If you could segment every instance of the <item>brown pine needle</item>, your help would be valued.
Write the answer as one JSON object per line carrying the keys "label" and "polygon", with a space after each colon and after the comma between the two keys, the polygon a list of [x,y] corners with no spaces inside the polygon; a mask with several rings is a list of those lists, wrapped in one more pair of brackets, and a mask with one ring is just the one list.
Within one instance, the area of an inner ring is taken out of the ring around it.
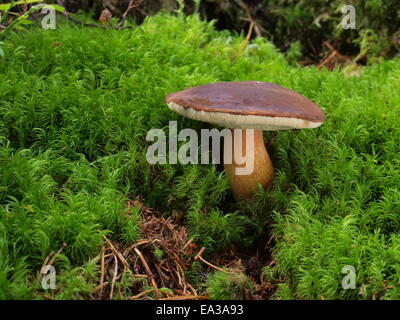
{"label": "brown pine needle", "polygon": [[103,282],[103,283],[95,287],[92,292],[93,294],[100,290],[104,290],[102,289],[109,283],[107,282]]}
{"label": "brown pine needle", "polygon": [[130,269],[129,265],[125,259],[122,255],[113,245],[104,234],[103,237],[107,242],[111,248],[118,257],[122,263],[123,263],[126,268]]}
{"label": "brown pine needle", "polygon": [[158,290],[158,287],[155,281],[154,276],[145,259],[141,253],[138,248],[134,248],[134,250],[137,255],[141,261],[150,279],[151,283],[151,284],[156,292],[158,299],[160,296],[160,294]]}
{"label": "brown pine needle", "polygon": [[191,283],[187,283],[188,286],[193,293],[195,297],[196,295],[197,297],[197,291],[193,288],[194,287],[189,284]]}
{"label": "brown pine needle", "polygon": [[194,258],[194,260],[200,259],[198,258],[204,253],[205,249],[205,247],[202,247],[198,253]]}
{"label": "brown pine needle", "polygon": [[191,240],[190,238],[188,242],[187,240],[187,243],[183,246],[182,251],[186,251],[184,250],[192,243],[194,239],[192,237]]}
{"label": "brown pine needle", "polygon": [[208,262],[201,256],[204,252],[205,251],[205,247],[203,247],[195,257],[194,260],[198,260],[198,259],[212,268],[213,268],[219,271],[224,272],[225,272],[224,270]]}
{"label": "brown pine needle", "polygon": [[48,265],[53,265],[53,264],[55,261],[57,257],[67,245],[66,243],[63,243],[60,249],[54,254],[52,256],[49,262],[45,264]]}
{"label": "brown pine needle", "polygon": [[153,292],[156,289],[152,288],[154,289],[150,289],[142,292],[136,295],[129,298],[129,300],[136,300],[141,298],[149,293]]}
{"label": "brown pine needle", "polygon": [[114,287],[117,276],[118,268],[118,261],[117,256],[114,256],[115,263],[114,266],[114,270],[112,282],[111,286],[110,295],[110,299],[114,298],[113,297]]}
{"label": "brown pine needle", "polygon": [[101,287],[100,296],[101,298],[102,296],[104,285],[104,273],[105,265],[104,267],[105,261],[105,249],[103,244],[102,248],[101,259],[101,269],[100,284],[99,286]]}
{"label": "brown pine needle", "polygon": [[131,277],[138,278],[148,278],[148,276],[147,275],[139,274],[132,274]]}
{"label": "brown pine needle", "polygon": [[56,253],[54,252],[50,252],[49,254],[45,259],[40,270],[37,274],[37,279],[39,279],[41,270],[46,266],[52,266],[55,261],[57,257],[67,245],[66,243],[63,243],[61,247]]}

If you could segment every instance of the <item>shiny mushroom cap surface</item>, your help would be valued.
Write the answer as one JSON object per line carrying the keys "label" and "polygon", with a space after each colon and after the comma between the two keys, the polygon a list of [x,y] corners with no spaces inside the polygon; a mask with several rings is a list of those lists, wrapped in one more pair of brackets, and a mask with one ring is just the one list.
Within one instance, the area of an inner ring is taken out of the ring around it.
{"label": "shiny mushroom cap surface", "polygon": [[244,81],[240,82],[222,82],[203,85],[170,94],[165,98],[170,109],[190,119],[207,122],[228,128],[251,129],[270,131],[320,127],[324,120],[324,113],[317,105],[299,93],[275,84],[257,81]]}

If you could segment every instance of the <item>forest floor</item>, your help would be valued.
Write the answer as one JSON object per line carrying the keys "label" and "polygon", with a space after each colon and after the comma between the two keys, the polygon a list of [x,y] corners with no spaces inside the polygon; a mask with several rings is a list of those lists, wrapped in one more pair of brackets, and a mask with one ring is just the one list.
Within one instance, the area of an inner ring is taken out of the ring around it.
{"label": "forest floor", "polygon": [[[306,67],[291,63],[261,36],[246,44],[244,37],[221,31],[196,16],[160,14],[145,19],[142,25],[124,31],[83,27],[71,22],[60,23],[55,30],[44,30],[36,26],[10,34],[4,41],[0,71],[0,299],[193,299],[267,299],[400,299],[400,293],[400,73],[400,59],[395,59],[364,67],[351,74],[315,66]],[[231,194],[228,181],[220,167],[215,165],[149,164],[146,159],[146,133],[153,128],[168,130],[169,121],[177,121],[178,129],[191,128],[198,131],[211,125],[184,118],[170,111],[165,102],[165,95],[185,88],[212,82],[254,80],[276,83],[299,92],[320,106],[326,114],[325,123],[318,129],[265,133],[265,140],[275,168],[275,183],[272,189],[258,192],[252,204],[235,201]],[[52,265],[56,273],[56,290],[44,290],[41,267]],[[343,289],[342,280],[350,266],[355,271],[356,289]]]}

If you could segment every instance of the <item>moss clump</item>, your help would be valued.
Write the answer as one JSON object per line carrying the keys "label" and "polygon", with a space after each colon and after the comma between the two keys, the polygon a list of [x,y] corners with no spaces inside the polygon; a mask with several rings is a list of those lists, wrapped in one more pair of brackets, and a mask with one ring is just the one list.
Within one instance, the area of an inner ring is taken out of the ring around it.
{"label": "moss clump", "polygon": [[[285,51],[291,48],[290,52],[293,56],[293,43],[301,43],[299,58],[303,55],[317,61],[321,60],[323,51],[328,49],[323,45],[325,41],[333,45],[343,54],[351,56],[357,56],[358,61],[366,61],[373,62],[379,57],[392,57],[399,53],[399,47],[400,13],[397,0],[354,0],[350,1],[336,0],[332,1],[320,0],[301,0],[297,1],[277,0],[269,0],[251,1],[246,8],[235,1],[224,0],[219,2],[204,0],[200,8],[201,14],[210,19],[217,19],[217,28],[241,31],[248,29],[248,22],[240,18],[250,13],[258,25],[259,33],[271,40],[278,47]],[[349,12],[341,13],[344,5],[352,5],[355,10],[355,17],[356,25],[355,29],[346,29],[342,28],[342,21]]]}
{"label": "moss clump", "polygon": [[207,290],[209,293],[211,299],[222,300],[237,300],[250,299],[253,288],[250,280],[243,272],[240,268],[224,268],[223,271],[217,271],[214,273],[209,275],[207,282]]}

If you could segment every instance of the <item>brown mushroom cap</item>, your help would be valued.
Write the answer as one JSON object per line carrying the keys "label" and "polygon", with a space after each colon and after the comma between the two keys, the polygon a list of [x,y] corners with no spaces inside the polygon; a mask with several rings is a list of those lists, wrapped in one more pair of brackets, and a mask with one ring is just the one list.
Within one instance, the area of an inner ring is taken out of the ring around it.
{"label": "brown mushroom cap", "polygon": [[166,101],[170,109],[182,115],[192,119],[211,123],[230,128],[267,130],[269,131],[299,128],[314,128],[320,126],[324,120],[324,113],[317,105],[298,93],[275,84],[256,81],[246,81],[242,82],[224,82],[208,84],[191,88],[168,95]]}

